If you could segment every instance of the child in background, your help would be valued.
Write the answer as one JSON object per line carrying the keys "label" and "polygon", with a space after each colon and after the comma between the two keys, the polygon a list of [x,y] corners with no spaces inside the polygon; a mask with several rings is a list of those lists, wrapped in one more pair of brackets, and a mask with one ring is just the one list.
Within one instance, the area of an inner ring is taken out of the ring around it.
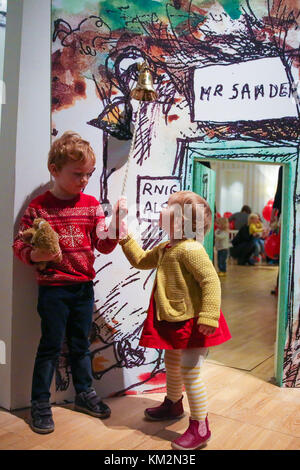
{"label": "child in background", "polygon": [[[50,387],[56,364],[66,334],[70,355],[70,361],[73,383],[76,391],[75,409],[99,418],[107,418],[110,414],[110,408],[100,400],[92,386],[92,373],[89,349],[89,334],[91,326],[94,302],[93,280],[95,276],[93,265],[95,259],[94,252],[95,247],[101,253],[108,254],[118,245],[118,203],[110,227],[106,229],[101,205],[94,197],[82,193],[95,169],[95,155],[89,143],[73,132],[66,132],[53,143],[49,153],[48,168],[54,180],[53,188],[31,201],[22,219],[20,228],[13,245],[15,255],[23,262],[34,267],[35,263],[42,261],[48,262],[44,270],[35,272],[39,286],[38,305],[38,312],[41,318],[42,335],[36,356],[33,374],[31,402],[32,429],[37,433],[44,434],[54,431],[54,425],[50,403]],[[33,220],[40,217],[45,219],[59,235],[62,260],[30,245],[22,240],[22,232],[33,225]]]}
{"label": "child in background", "polygon": [[[138,269],[157,269],[147,317],[145,321],[140,341],[141,346],[165,350],[165,359],[167,394],[163,403],[157,407],[145,409],[145,416],[151,420],[179,419],[184,415],[182,389],[184,383],[191,412],[188,428],[183,435],[172,442],[173,449],[192,450],[204,446],[211,436],[207,414],[207,395],[201,372],[202,364],[208,353],[208,347],[223,343],[231,338],[224,316],[220,311],[221,295],[220,282],[214,267],[201,243],[196,240],[200,234],[196,232],[199,217],[202,217],[204,235],[209,231],[212,221],[211,209],[204,199],[190,191],[180,191],[169,196],[168,207],[161,212],[160,225],[169,235],[169,241],[161,243],[150,250],[144,251],[130,234],[120,242],[124,253],[132,266]],[[201,214],[197,214],[197,207],[201,206]],[[187,206],[193,210],[184,211]],[[181,211],[175,215],[179,206]],[[186,229],[186,225],[193,229]]]}
{"label": "child in background", "polygon": [[264,231],[263,225],[257,213],[251,213],[248,218],[249,231],[250,235],[253,235],[255,244],[255,250],[253,256],[254,260],[257,261],[259,260],[259,256],[261,253],[262,257],[265,257],[264,252],[264,241],[261,237]]}
{"label": "child in background", "polygon": [[219,270],[218,274],[220,278],[221,277],[226,276],[227,266],[227,261],[229,245],[229,222],[227,218],[223,217],[217,219],[217,224],[218,228],[215,232],[215,247],[217,251],[218,268]]}

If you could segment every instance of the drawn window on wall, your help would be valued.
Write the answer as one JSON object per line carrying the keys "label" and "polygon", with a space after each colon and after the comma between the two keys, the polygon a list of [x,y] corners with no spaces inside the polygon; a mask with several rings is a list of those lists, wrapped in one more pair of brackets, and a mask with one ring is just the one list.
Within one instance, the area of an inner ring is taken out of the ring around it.
{"label": "drawn window on wall", "polygon": [[0,129],[1,127],[1,121],[2,105],[5,104],[5,84],[3,80],[4,55],[5,43],[6,24],[7,4],[7,0],[0,0],[0,105]]}

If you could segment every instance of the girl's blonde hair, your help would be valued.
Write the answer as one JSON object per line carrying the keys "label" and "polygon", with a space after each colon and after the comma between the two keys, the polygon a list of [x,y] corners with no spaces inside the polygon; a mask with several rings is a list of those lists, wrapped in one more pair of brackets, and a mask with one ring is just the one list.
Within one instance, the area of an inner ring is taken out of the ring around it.
{"label": "girl's blonde hair", "polygon": [[228,219],[224,217],[221,217],[217,219],[217,223],[220,228],[225,229],[229,227],[229,221]]}
{"label": "girl's blonde hair", "polygon": [[[208,202],[203,198],[197,194],[191,191],[179,191],[170,195],[168,202],[168,206],[178,205],[181,210],[180,213],[182,216],[182,231],[187,238],[201,238],[210,230],[212,222],[212,213]],[[193,235],[185,233],[186,227],[190,228]],[[202,210],[198,211],[199,205]]]}
{"label": "girl's blonde hair", "polygon": [[251,213],[248,217],[248,225],[249,225],[252,219],[256,218],[260,219],[259,218],[258,214],[254,213]]}
{"label": "girl's blonde hair", "polygon": [[72,131],[66,131],[62,136],[54,141],[51,146],[48,156],[48,168],[50,171],[50,165],[54,163],[58,170],[61,170],[63,166],[70,162],[79,162],[83,164],[90,160],[94,165],[96,161],[95,154],[89,142],[83,139],[79,134]]}

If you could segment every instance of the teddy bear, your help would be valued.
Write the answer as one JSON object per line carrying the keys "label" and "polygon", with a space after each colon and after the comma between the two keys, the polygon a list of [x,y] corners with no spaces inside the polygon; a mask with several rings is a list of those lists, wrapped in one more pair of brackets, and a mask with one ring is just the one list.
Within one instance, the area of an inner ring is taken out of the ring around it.
{"label": "teddy bear", "polygon": [[[22,239],[26,242],[31,244],[34,248],[38,248],[46,252],[53,254],[59,254],[55,262],[60,262],[62,259],[62,255],[61,250],[59,244],[59,236],[45,219],[41,218],[36,218],[33,222],[33,226],[30,228],[22,232]],[[44,270],[48,262],[41,261],[41,262],[36,263],[37,267],[40,271]]]}

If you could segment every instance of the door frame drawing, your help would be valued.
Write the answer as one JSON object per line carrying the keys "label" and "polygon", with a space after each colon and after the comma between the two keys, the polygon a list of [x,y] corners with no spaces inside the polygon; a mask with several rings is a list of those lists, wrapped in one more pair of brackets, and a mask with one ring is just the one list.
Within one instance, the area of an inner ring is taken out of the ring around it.
{"label": "door frame drawing", "polygon": [[296,227],[297,182],[299,155],[299,147],[297,143],[289,142],[285,145],[272,142],[263,143],[247,140],[219,141],[214,143],[195,140],[178,139],[176,166],[180,163],[180,172],[182,177],[184,189],[193,190],[193,181],[195,162],[208,161],[234,161],[261,164],[283,165],[282,205],[281,220],[280,258],[279,269],[279,282],[277,312],[276,339],[275,347],[274,370],[277,385],[283,386],[283,375],[286,343],[290,341],[288,328],[293,317],[294,297],[293,283],[294,278]]}
{"label": "door frame drawing", "polygon": [[[210,168],[200,164],[202,163],[198,160],[194,160],[193,185],[193,190],[207,201],[211,208],[215,207],[215,199],[216,177],[216,172]],[[211,228],[205,236],[203,243],[204,248],[212,261],[213,263],[214,255],[214,210],[212,209],[212,219]],[[197,162],[199,163],[197,166]]]}

